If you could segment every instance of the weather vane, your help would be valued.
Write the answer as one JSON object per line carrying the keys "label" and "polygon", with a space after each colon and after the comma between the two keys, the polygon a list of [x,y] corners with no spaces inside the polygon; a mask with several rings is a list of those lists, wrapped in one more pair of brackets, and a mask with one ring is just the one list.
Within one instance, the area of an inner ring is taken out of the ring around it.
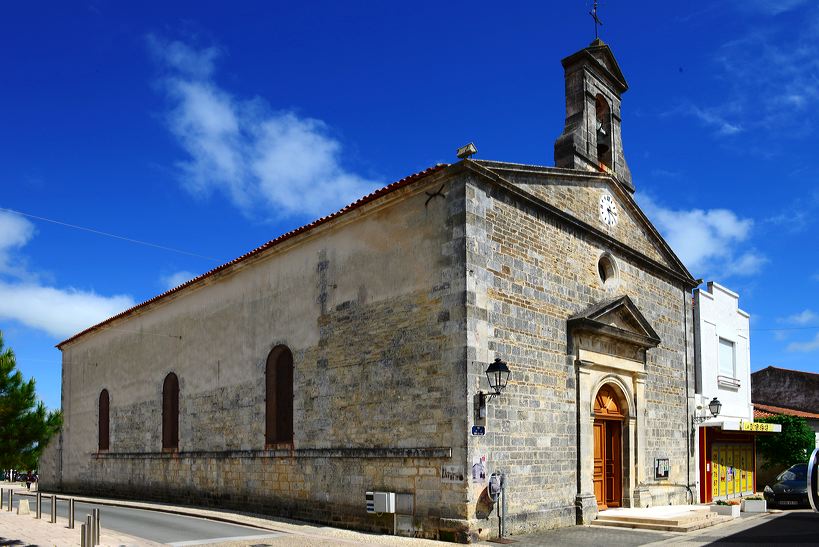
{"label": "weather vane", "polygon": [[593,5],[593,9],[589,13],[592,17],[594,21],[595,25],[595,40],[599,40],[598,31],[598,27],[603,25],[602,21],[598,18],[597,11],[598,5],[598,1],[594,0]]}

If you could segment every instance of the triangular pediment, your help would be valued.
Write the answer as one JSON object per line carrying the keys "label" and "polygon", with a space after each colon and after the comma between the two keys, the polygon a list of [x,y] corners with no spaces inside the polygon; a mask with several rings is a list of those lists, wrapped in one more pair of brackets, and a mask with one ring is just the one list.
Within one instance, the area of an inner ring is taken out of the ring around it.
{"label": "triangular pediment", "polygon": [[595,39],[589,46],[562,60],[562,63],[564,67],[583,61],[590,62],[594,65],[618,88],[618,92],[623,93],[628,89],[628,85],[622,72],[609,46],[599,39]]}
{"label": "triangular pediment", "polygon": [[619,339],[647,348],[659,346],[660,340],[659,336],[650,323],[628,296],[623,296],[616,299],[597,304],[569,318],[567,322],[570,331],[577,329],[596,332],[602,335]]}
{"label": "triangular pediment", "polygon": [[[496,184],[506,187],[512,186],[525,192],[554,214],[572,223],[576,219],[586,224],[585,228],[607,239],[607,245],[618,252],[625,250],[618,243],[652,261],[652,267],[656,267],[691,288],[697,286],[694,278],[651,222],[629,192],[610,176],[589,174],[563,169],[484,160],[466,160],[464,166]],[[602,225],[599,216],[600,199],[604,192],[610,192],[619,213],[619,221],[614,229]],[[570,193],[573,199],[566,199]]]}

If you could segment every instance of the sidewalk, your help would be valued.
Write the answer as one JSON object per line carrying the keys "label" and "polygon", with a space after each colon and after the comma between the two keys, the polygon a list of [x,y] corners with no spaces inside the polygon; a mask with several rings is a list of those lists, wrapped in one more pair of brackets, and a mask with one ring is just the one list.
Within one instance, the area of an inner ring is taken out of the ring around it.
{"label": "sidewalk", "polygon": [[[75,523],[75,529],[69,529],[67,519],[58,517],[55,523],[50,523],[49,516],[45,514],[43,519],[35,519],[33,511],[30,515],[18,515],[16,511],[17,503],[15,503],[15,509],[12,513],[6,510],[0,511],[0,545],[43,545],[62,547],[75,547],[81,544],[81,533],[80,522]],[[155,546],[159,544],[107,530],[103,527],[100,534],[100,545],[109,546]]]}
{"label": "sidewalk", "polygon": [[[137,502],[77,496],[71,496],[78,502],[85,502],[102,505],[137,508],[205,518],[225,522],[256,527],[265,530],[283,533],[280,537],[263,539],[260,544],[273,546],[314,547],[331,547],[347,545],[373,545],[389,547],[439,547],[453,544],[436,541],[353,531],[288,519],[223,510],[214,510],[160,503]],[[32,496],[19,496],[15,493],[14,512],[7,512],[7,497],[0,515],[0,545],[37,545],[76,546],[80,545],[79,515],[75,530],[67,529],[67,520],[58,518],[55,524],[49,524],[49,516],[44,514],[42,520],[35,520],[33,514],[34,505]],[[154,546],[159,544],[111,531],[106,531],[103,523],[100,539],[102,545]],[[239,547],[259,545],[261,540],[249,537],[241,540],[217,543],[229,547]],[[32,515],[16,515],[19,499],[29,499]],[[21,489],[17,484],[0,483],[5,492],[11,486],[21,494],[27,493],[24,485]],[[51,495],[44,491],[42,496]],[[9,541],[18,540],[18,544]]]}
{"label": "sidewalk", "polygon": [[[261,539],[251,537],[217,543],[230,547],[247,547],[256,545],[306,547],[330,547],[350,545],[379,545],[387,547],[440,547],[451,543],[354,531],[270,516],[158,503],[136,502],[76,496],[75,501],[113,506],[137,508],[198,517],[254,527],[271,532],[280,532],[281,536]],[[576,526],[521,536],[510,537],[520,546],[582,546],[604,543],[611,545],[678,545],[689,547],[719,543],[723,539],[738,533],[755,533],[750,530],[761,525],[773,530],[772,534],[780,536],[795,525],[782,518],[785,531],[777,523],[783,513],[770,513],[750,516],[689,533],[647,531],[610,528],[599,526]],[[15,513],[6,512],[7,503],[0,513],[0,545],[37,545],[76,546],[80,544],[79,515],[75,530],[68,529],[66,520],[58,518],[57,524],[50,524],[48,514],[38,521],[31,515],[16,515],[16,509],[19,499],[33,499],[15,495]],[[103,545],[160,545],[146,540],[107,530],[103,523],[100,540]],[[795,514],[797,518],[812,518],[815,516]],[[26,489],[15,488],[22,494]],[[8,484],[0,483],[5,490]],[[482,541],[481,545],[493,545]],[[813,519],[809,526],[815,526]]]}

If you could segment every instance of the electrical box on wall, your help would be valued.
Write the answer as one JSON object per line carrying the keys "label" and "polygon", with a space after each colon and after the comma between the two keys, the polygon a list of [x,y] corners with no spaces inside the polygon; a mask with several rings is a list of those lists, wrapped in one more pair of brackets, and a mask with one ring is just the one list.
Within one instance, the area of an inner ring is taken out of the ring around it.
{"label": "electrical box on wall", "polygon": [[366,494],[366,509],[368,513],[395,513],[395,493],[389,492],[374,492],[368,491]]}

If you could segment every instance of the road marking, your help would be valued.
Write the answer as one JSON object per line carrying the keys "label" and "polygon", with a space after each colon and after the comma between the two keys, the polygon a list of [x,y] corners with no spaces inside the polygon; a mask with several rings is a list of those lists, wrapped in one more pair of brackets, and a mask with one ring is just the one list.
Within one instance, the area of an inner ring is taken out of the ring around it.
{"label": "road marking", "polygon": [[177,547],[212,544],[224,542],[263,539],[273,538],[282,536],[282,533],[272,533],[274,534],[236,536],[230,537],[212,538],[186,541],[169,543],[167,544],[173,547]]}

